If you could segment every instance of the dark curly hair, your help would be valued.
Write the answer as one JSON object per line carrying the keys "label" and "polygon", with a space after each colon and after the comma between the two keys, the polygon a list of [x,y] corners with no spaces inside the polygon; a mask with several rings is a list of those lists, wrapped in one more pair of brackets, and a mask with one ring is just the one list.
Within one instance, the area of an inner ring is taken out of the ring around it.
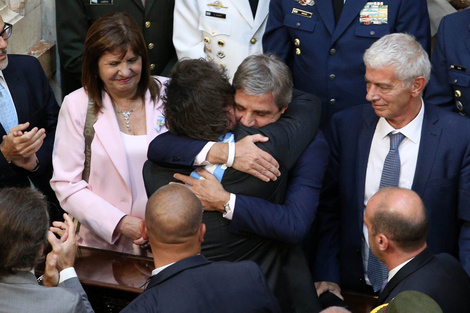
{"label": "dark curly hair", "polygon": [[0,276],[2,276],[14,273],[18,269],[33,269],[42,259],[41,248],[46,246],[47,240],[47,233],[49,224],[49,220],[45,196],[37,190],[29,188],[5,188],[0,190]]}
{"label": "dark curly hair", "polygon": [[182,59],[174,67],[171,74],[171,80],[166,83],[166,92],[163,98],[163,110],[166,125],[170,132],[176,135],[189,137],[201,140],[217,141],[220,137],[230,130],[230,117],[227,109],[234,104],[234,90],[223,70],[213,63],[202,59]]}

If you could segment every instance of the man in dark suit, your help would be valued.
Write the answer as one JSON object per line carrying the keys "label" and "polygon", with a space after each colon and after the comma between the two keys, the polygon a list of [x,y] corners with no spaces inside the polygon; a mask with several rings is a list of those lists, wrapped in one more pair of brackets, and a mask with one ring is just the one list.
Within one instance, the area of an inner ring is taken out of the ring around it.
{"label": "man in dark suit", "polygon": [[386,0],[379,2],[373,2],[366,0],[270,0],[269,16],[263,41],[264,53],[275,53],[289,65],[293,74],[295,87],[301,90],[318,96],[322,104],[322,128],[325,127],[333,114],[352,106],[362,103],[365,96],[363,53],[371,44],[386,34],[404,32],[414,35],[427,51],[430,51],[430,27],[426,0]]}
{"label": "man in dark suit", "polygon": [[153,253],[156,268],[145,291],[125,308],[122,312],[244,312],[280,312],[279,305],[266,283],[262,272],[254,262],[246,261],[237,263],[221,262],[211,262],[201,255],[201,246],[205,232],[205,226],[202,222],[202,204],[194,194],[185,186],[175,184],[162,187],[150,197],[146,208],[145,223],[141,223],[141,230],[144,238],[148,239]]}
{"label": "man in dark suit", "polygon": [[[64,213],[65,222],[54,222],[53,232],[49,231],[49,219],[45,197],[39,191],[29,188],[5,188],[0,190],[0,295],[0,303],[1,311],[7,313],[25,312],[52,313],[90,313],[94,312],[80,283],[73,267],[77,248],[77,242],[75,236],[75,229],[72,219]],[[47,241],[52,245],[52,251],[47,255],[44,275],[37,279],[33,272],[36,266],[42,260]]]}
{"label": "man in dark suit", "polygon": [[0,37],[0,67],[1,73],[0,78],[2,111],[0,118],[0,187],[25,187],[30,186],[31,182],[46,195],[50,204],[51,220],[57,220],[62,219],[62,211],[59,206],[56,197],[49,184],[52,174],[52,151],[59,108],[51,88],[40,64],[34,57],[21,55],[7,55],[8,38],[12,33],[12,25],[4,23],[0,16],[0,27],[2,31]]}
{"label": "man in dark suit", "polygon": [[173,57],[176,59],[175,52],[172,41],[174,0],[72,0],[68,1],[56,0],[56,23],[58,46],[60,61],[62,98],[71,92],[81,87],[82,59],[86,35],[91,24],[99,18],[112,12],[120,11],[129,13],[139,25],[147,45],[150,61],[150,68],[152,75],[160,75]]}
{"label": "man in dark suit", "polygon": [[[240,169],[241,160],[245,157],[244,148],[239,148],[240,140],[235,145],[233,167],[228,167],[221,176],[222,186],[217,178],[205,171],[198,171],[206,180],[197,180],[177,174],[176,178],[189,183],[205,207],[204,220],[207,224],[208,234],[202,248],[203,254],[211,259],[220,260],[254,260],[260,265],[276,295],[284,298],[280,305],[288,312],[294,312],[286,303],[311,312],[316,305],[313,297],[314,289],[303,254],[298,247],[292,247],[282,243],[297,244],[304,239],[314,219],[323,173],[326,166],[328,147],[322,134],[318,133],[299,161],[295,160],[315,134],[319,118],[311,109],[318,108],[318,102],[312,96],[298,92],[293,92],[293,101],[289,104],[292,85],[288,67],[275,56],[254,55],[247,58],[240,66],[234,78],[235,96],[235,114],[243,125],[234,130],[235,140],[250,134],[262,134],[269,137],[269,141],[262,143],[261,149],[268,151],[280,161],[282,174],[276,181],[264,182],[234,169]],[[212,64],[203,64],[204,68],[196,67],[203,61],[192,60],[177,64],[168,87],[164,111],[168,128],[176,134],[207,140],[201,130],[215,124],[208,114],[201,118],[201,111],[217,112],[217,107],[224,107],[223,115],[232,110],[233,95],[230,91],[227,96],[229,100],[223,101],[214,108],[210,105],[220,99],[222,87],[216,85],[215,78],[221,75]],[[190,139],[165,134],[156,138],[149,146],[149,159],[163,166],[169,174],[165,179],[161,174],[165,169],[158,169],[152,173],[144,168],[144,177],[147,187],[159,180],[162,185],[173,179],[173,173],[186,169],[191,174],[194,158],[207,142],[203,140],[195,142]],[[227,148],[225,153],[215,153],[216,159],[206,158],[212,163],[225,163],[227,159]],[[283,206],[284,194],[288,178],[289,189]],[[215,143],[208,155],[219,145],[228,145],[223,143]],[[189,70],[181,66],[190,62]],[[220,120],[222,114],[216,114],[215,120]],[[206,99],[208,95],[216,95],[214,99]],[[199,125],[194,121],[204,121],[204,125]],[[190,81],[188,87],[181,83]],[[289,176],[288,169],[295,168]],[[263,88],[276,88],[269,91]]]}
{"label": "man in dark suit", "polygon": [[[366,291],[371,289],[368,271],[369,249],[366,241],[367,233],[363,223],[364,208],[371,196],[377,192],[390,167],[384,163],[389,153],[399,157],[398,171],[395,183],[387,185],[411,189],[421,196],[429,212],[429,228],[427,242],[431,250],[437,253],[446,252],[458,257],[467,273],[470,273],[470,138],[470,125],[464,117],[422,103],[421,93],[430,75],[430,64],[427,54],[416,40],[405,34],[392,34],[383,37],[371,46],[364,55],[366,67],[367,98],[372,104],[355,107],[334,116],[328,134],[331,144],[331,156],[317,217],[322,224],[315,269],[317,281],[340,282],[342,288]],[[400,136],[402,140],[398,148],[390,148],[391,136]]]}
{"label": "man in dark suit", "polygon": [[428,227],[428,216],[424,204],[416,192],[408,189],[402,189],[394,187],[387,187],[379,190],[369,201],[366,207],[364,218],[364,223],[368,229],[368,239],[371,250],[377,258],[383,262],[389,270],[387,282],[376,301],[376,306],[390,301],[402,291],[413,290],[422,292],[434,299],[445,312],[462,313],[468,312],[470,305],[470,280],[457,260],[448,254],[444,253],[436,255],[426,246],[426,235]]}
{"label": "man in dark suit", "polygon": [[425,97],[426,103],[442,107],[452,111],[460,113],[462,115],[470,116],[470,14],[470,10],[464,10],[444,17],[441,22],[438,31],[436,43],[432,55],[432,67],[431,78],[425,92]]}

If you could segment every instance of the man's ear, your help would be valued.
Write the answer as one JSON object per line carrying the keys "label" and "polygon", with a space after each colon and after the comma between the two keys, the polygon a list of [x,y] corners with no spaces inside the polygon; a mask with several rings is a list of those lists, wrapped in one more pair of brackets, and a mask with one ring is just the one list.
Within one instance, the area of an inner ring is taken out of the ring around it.
{"label": "man's ear", "polygon": [[377,247],[382,251],[386,251],[388,249],[389,245],[389,239],[384,234],[380,233],[381,234],[376,235],[374,239],[376,240]]}
{"label": "man's ear", "polygon": [[202,243],[204,241],[204,237],[206,230],[206,225],[203,223],[201,223],[201,224],[198,231],[198,237],[200,242]]}
{"label": "man's ear", "polygon": [[144,221],[140,221],[139,225],[139,229],[143,239],[146,240],[150,239],[148,237],[148,232]]}
{"label": "man's ear", "polygon": [[286,106],[282,107],[280,111],[281,111],[281,114],[285,114],[283,113],[287,110],[288,106],[289,105],[284,105]]}
{"label": "man's ear", "polygon": [[423,77],[425,76],[420,76],[416,77],[411,86],[411,91],[413,96],[416,97],[421,95],[424,89],[426,84],[426,79]]}

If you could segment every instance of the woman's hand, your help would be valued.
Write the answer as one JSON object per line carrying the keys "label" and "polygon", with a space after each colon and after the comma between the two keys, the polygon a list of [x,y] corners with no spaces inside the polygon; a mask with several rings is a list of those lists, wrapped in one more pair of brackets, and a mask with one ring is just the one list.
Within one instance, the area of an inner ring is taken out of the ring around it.
{"label": "woman's hand", "polygon": [[142,234],[141,234],[139,226],[142,219],[139,218],[126,215],[121,220],[117,226],[117,230],[120,234],[129,238],[133,240],[135,244],[142,244],[146,241],[143,241]]}

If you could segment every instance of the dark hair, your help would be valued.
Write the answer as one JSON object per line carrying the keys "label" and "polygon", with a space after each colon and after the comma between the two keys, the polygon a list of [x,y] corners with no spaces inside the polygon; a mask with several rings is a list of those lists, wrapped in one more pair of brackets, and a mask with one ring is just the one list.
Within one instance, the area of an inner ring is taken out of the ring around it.
{"label": "dark hair", "polygon": [[378,205],[375,214],[371,217],[371,222],[374,235],[382,233],[388,236],[401,249],[406,252],[410,252],[422,247],[425,242],[428,228],[428,214],[424,204],[421,200],[420,210],[421,212],[420,217],[416,220],[412,220],[400,214],[389,208],[389,206],[383,202]]}
{"label": "dark hair", "polygon": [[123,59],[128,49],[132,49],[133,53],[142,58],[142,70],[135,97],[140,97],[144,100],[145,94],[148,88],[150,92],[152,100],[155,102],[158,96],[160,87],[156,79],[152,78],[150,74],[150,63],[144,38],[137,24],[131,16],[125,12],[112,12],[94,22],[89,29],[85,41],[82,68],[82,84],[89,96],[94,100],[95,110],[95,115],[102,108],[102,93],[104,89],[104,84],[99,75],[98,61],[106,52],[110,53],[119,50]]}
{"label": "dark hair", "polygon": [[47,202],[44,195],[35,189],[27,188],[5,188],[0,190],[0,276],[13,273],[18,269],[32,269],[42,260],[41,247],[45,246],[47,239],[47,232],[49,224],[49,220],[47,208]]}
{"label": "dark hair", "polygon": [[163,110],[166,125],[170,132],[176,135],[187,136],[195,139],[216,141],[222,135],[230,130],[229,116],[227,109],[229,106],[233,106],[233,101],[234,91],[225,74],[218,66],[211,62],[201,59],[184,59],[176,63],[171,74],[171,80],[166,83],[166,91],[163,97]]}

